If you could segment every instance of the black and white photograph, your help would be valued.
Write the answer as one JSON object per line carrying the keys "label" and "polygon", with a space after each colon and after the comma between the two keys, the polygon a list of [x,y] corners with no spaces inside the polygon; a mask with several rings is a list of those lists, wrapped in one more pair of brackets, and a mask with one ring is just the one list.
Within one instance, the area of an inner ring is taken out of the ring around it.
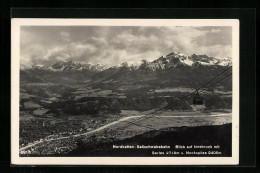
{"label": "black and white photograph", "polygon": [[12,143],[12,162],[16,164],[72,164],[89,165],[93,164],[104,165],[157,165],[238,164],[239,116],[239,21],[234,19],[184,19],[180,20],[172,19],[12,19],[12,113],[11,117]]}

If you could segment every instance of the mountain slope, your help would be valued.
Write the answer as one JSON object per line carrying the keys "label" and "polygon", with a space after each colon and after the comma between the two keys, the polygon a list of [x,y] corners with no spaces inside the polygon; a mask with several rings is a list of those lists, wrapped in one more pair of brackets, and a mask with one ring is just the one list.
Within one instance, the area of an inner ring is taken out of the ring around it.
{"label": "mountain slope", "polygon": [[[162,88],[169,87],[187,87],[191,88],[198,87],[202,82],[206,81],[217,73],[223,71],[228,66],[232,65],[230,59],[225,59],[221,60],[216,58],[205,55],[198,55],[194,54],[190,56],[186,56],[182,54],[173,52],[161,57],[151,62],[143,60],[141,64],[137,66],[128,66],[127,62],[119,66],[108,67],[99,64],[95,65],[70,61],[64,62],[58,62],[52,65],[38,66],[34,66],[31,68],[25,68],[21,69],[21,81],[32,83],[34,82],[38,83],[47,82],[65,84],[63,83],[72,84],[87,83],[95,88],[108,89],[136,88],[145,87],[150,87],[154,88],[158,87]],[[231,89],[232,80],[228,79],[225,84],[224,82],[218,85]]]}
{"label": "mountain slope", "polygon": [[[133,66],[129,67],[130,70],[134,70],[137,69],[145,71],[150,71],[161,70],[174,69],[178,67],[197,67],[198,65],[207,66],[227,66],[232,65],[231,60],[227,58],[228,59],[219,59],[205,55],[198,55],[194,54],[190,56],[186,56],[180,53],[176,53],[172,52],[168,54],[169,55],[159,57],[159,58],[151,62],[147,62],[146,60],[143,60],[143,63],[139,66]],[[109,67],[99,64],[93,65],[89,64],[70,61],[65,61],[63,62],[55,62],[57,63],[51,65],[37,66],[33,66],[30,68],[21,68],[22,71],[31,71],[40,70],[58,72],[82,72],[86,71],[97,72],[106,71],[104,70],[110,69],[110,70],[118,68],[122,68],[122,66],[116,66],[108,68]],[[127,65],[123,65],[123,67],[128,67]]]}
{"label": "mountain slope", "polygon": [[30,68],[21,68],[21,70],[26,71],[31,71],[42,70],[46,71],[61,72],[82,72],[86,71],[99,72],[104,70],[108,68],[107,67],[100,64],[93,65],[89,64],[76,62],[70,61],[62,61],[60,62],[56,62],[56,63],[51,65],[37,66],[33,66]]}

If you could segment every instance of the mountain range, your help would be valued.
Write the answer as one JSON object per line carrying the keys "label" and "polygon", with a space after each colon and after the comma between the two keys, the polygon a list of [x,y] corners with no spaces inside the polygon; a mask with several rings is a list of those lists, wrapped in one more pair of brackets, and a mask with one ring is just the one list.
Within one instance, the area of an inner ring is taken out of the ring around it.
{"label": "mountain range", "polygon": [[[77,84],[86,84],[95,88],[114,90],[116,87],[118,90],[125,89],[132,90],[134,94],[138,92],[133,90],[143,91],[137,88],[149,88],[182,87],[193,88],[197,87],[214,76],[215,75],[232,65],[231,59],[219,59],[205,55],[198,55],[194,54],[190,56],[186,56],[182,54],[173,52],[165,56],[160,57],[154,61],[150,62],[143,60],[141,64],[136,66],[132,65],[128,65],[128,63],[122,63],[121,65],[109,67],[99,64],[94,65],[90,64],[70,61],[64,62],[58,62],[51,65],[38,66],[34,66],[30,68],[21,68],[20,75],[20,81],[24,83],[44,83],[67,84],[70,86]],[[232,86],[232,78],[228,78],[228,79],[218,84],[228,90],[231,90]],[[230,73],[227,70],[226,74]]]}
{"label": "mountain range", "polygon": [[[222,60],[204,55],[195,55],[187,56],[177,53],[172,52],[166,56],[163,56],[151,62],[143,60],[141,64],[137,66],[131,65],[124,63],[118,66],[108,67],[100,64],[94,65],[70,61],[64,62],[58,62],[51,65],[39,66],[34,66],[30,68],[21,69],[20,76],[21,107],[27,111],[28,104],[32,107],[40,105],[49,110],[56,111],[60,108],[68,114],[77,115],[86,110],[91,114],[96,112],[96,108],[107,107],[101,110],[112,112],[116,110],[149,110],[166,103],[171,102],[171,99],[175,99],[184,93],[188,93],[213,78],[210,83],[205,86],[205,92],[213,95],[208,97],[207,104],[207,108],[230,108],[231,102],[230,97],[224,97],[222,98],[216,97],[214,91],[220,91],[224,93],[232,91],[232,77],[225,78],[225,80],[219,80],[231,73],[232,68],[226,68],[232,64],[230,60]],[[175,109],[188,109],[192,108],[185,103],[175,107]],[[78,106],[86,102],[88,103],[84,106],[78,110]],[[217,74],[224,71],[220,77],[214,78]]]}
{"label": "mountain range", "polygon": [[202,66],[227,66],[232,65],[231,59],[230,58],[224,59],[219,59],[205,55],[198,55],[194,54],[189,56],[186,56],[180,53],[176,53],[172,52],[165,56],[162,56],[159,58],[151,62],[145,61],[147,60],[142,60],[142,64],[139,66],[135,66],[131,65],[129,68],[127,63],[123,63],[123,64],[117,66],[109,67],[105,65],[98,64],[92,65],[93,64],[82,63],[70,61],[65,61],[57,62],[51,65],[47,65],[41,66],[37,65],[29,68],[21,68],[22,71],[31,71],[40,70],[56,72],[82,72],[86,71],[97,72],[101,72],[110,69],[110,70],[119,68],[123,67],[127,67],[131,70],[155,71],[162,70],[166,70],[173,69],[181,67],[189,67],[194,68]]}

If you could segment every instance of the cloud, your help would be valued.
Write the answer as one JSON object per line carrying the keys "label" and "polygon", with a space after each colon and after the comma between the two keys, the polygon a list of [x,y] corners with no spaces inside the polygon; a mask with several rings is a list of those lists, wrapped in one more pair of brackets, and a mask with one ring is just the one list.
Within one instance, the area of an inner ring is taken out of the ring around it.
{"label": "cloud", "polygon": [[214,46],[204,47],[202,48],[206,55],[209,55],[214,57],[223,58],[223,59],[225,58],[232,57],[232,49],[231,45],[212,45]]}
{"label": "cloud", "polygon": [[139,64],[143,58],[150,61],[167,54],[173,51],[177,53],[180,52],[189,55],[194,53],[199,54],[207,54],[207,55],[219,58],[226,58],[227,56],[231,56],[231,44],[229,40],[230,29],[217,27],[210,27],[206,28],[198,27],[139,27],[97,26],[55,26],[38,26],[32,27],[22,27],[21,32],[21,65],[51,64],[60,61],[71,60],[75,61],[95,64],[99,63],[111,66],[120,64],[127,61],[130,64]]}
{"label": "cloud", "polygon": [[211,31],[209,32],[213,33],[217,33],[221,32],[221,29],[211,29]]}
{"label": "cloud", "polygon": [[62,40],[66,41],[64,42],[69,42],[70,40],[70,34],[67,32],[61,32],[60,35]]}

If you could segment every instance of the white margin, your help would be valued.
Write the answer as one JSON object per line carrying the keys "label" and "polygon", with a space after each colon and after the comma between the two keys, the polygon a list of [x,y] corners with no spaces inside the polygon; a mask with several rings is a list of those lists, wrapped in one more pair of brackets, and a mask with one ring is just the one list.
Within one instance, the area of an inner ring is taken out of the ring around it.
{"label": "white margin", "polygon": [[[13,18],[11,22],[11,164],[18,165],[235,165],[239,164],[239,20],[237,19],[33,19]],[[19,106],[20,56],[20,25],[37,26],[94,26],[92,25],[101,26],[232,26],[232,71],[232,87],[233,91],[232,104],[232,157],[19,157]]]}

